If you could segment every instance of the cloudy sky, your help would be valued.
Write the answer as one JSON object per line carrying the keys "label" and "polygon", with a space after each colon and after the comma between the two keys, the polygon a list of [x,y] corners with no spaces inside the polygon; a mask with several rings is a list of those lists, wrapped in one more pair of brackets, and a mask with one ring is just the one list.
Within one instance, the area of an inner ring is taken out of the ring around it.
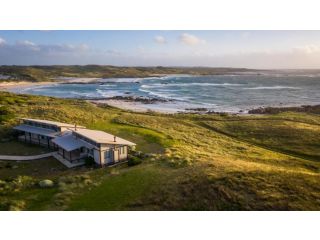
{"label": "cloudy sky", "polygon": [[320,31],[0,31],[0,65],[40,65],[63,64],[99,64],[131,66],[201,66],[224,67],[271,68],[320,68]]}

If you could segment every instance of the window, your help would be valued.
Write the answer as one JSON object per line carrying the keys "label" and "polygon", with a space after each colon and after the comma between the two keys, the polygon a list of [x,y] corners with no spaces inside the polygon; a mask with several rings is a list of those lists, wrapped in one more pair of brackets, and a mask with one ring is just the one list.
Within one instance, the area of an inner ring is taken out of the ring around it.
{"label": "window", "polygon": [[89,151],[89,155],[93,156],[94,155],[93,150],[94,149],[89,149],[91,150],[87,150]]}
{"label": "window", "polygon": [[106,159],[110,159],[111,157],[111,152],[109,149],[107,152],[106,150],[104,154],[105,158]]}

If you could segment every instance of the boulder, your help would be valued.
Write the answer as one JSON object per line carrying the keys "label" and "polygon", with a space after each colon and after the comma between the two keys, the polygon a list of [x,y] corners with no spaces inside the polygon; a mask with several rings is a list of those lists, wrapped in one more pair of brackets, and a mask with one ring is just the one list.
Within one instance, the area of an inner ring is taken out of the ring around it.
{"label": "boulder", "polygon": [[43,188],[49,188],[54,186],[54,184],[52,180],[46,179],[47,180],[42,180],[39,182],[39,186]]}

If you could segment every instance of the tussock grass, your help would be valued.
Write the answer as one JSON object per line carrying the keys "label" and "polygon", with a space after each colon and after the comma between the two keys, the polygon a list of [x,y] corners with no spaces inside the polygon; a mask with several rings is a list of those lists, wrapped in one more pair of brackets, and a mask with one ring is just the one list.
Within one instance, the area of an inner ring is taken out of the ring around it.
{"label": "tussock grass", "polygon": [[[285,113],[259,116],[207,115],[185,114],[169,115],[153,113],[134,113],[112,108],[100,107],[84,101],[59,99],[46,97],[19,95],[1,93],[0,98],[4,103],[6,98],[24,99],[23,107],[18,104],[11,105],[16,117],[25,117],[42,118],[75,123],[95,129],[107,131],[137,143],[139,151],[154,153],[140,164],[132,167],[120,166],[113,168],[71,170],[53,173],[58,184],[56,188],[50,190],[51,197],[46,198],[38,192],[38,200],[28,200],[25,209],[36,209],[34,203],[43,199],[42,209],[99,210],[257,210],[320,210],[320,189],[319,185],[320,169],[319,149],[320,115],[300,113]],[[17,122],[14,117],[2,124],[2,128],[8,128]],[[90,178],[83,179],[74,176],[82,175],[84,171]],[[59,179],[59,174],[72,175],[71,179],[67,177]],[[20,196],[31,192],[21,191]],[[4,168],[8,171],[15,170]]]}

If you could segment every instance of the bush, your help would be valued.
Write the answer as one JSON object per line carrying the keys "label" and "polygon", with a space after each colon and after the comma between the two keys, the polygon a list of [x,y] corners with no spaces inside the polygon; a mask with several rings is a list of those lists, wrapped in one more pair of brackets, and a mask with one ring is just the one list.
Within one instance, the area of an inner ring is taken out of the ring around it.
{"label": "bush", "polygon": [[89,156],[85,158],[85,165],[88,166],[93,166],[95,163],[94,158],[90,156]]}
{"label": "bush", "polygon": [[10,112],[8,108],[4,106],[0,106],[0,123],[5,122],[11,119],[12,117],[13,119],[13,114]]}
{"label": "bush", "polygon": [[24,209],[26,204],[23,200],[15,200],[11,201],[8,205],[9,205],[8,208],[9,211],[20,211]]}
{"label": "bush", "polygon": [[139,164],[142,163],[142,160],[139,158],[135,156],[131,156],[128,161],[128,166],[134,166]]}

